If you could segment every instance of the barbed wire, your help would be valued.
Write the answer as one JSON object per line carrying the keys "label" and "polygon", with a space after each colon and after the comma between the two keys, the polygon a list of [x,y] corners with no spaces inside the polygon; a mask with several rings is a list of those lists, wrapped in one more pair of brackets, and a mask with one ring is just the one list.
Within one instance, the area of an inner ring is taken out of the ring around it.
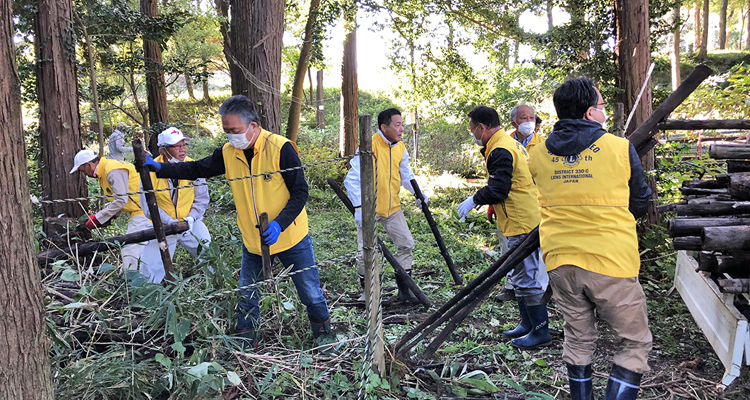
{"label": "barbed wire", "polygon": [[227,178],[199,183],[194,181],[187,185],[167,188],[147,190],[108,195],[97,195],[84,197],[60,199],[48,200],[36,200],[40,203],[45,204],[50,204],[76,202],[100,199],[109,199],[113,197],[137,195],[190,188],[200,186],[206,186],[210,184],[221,183],[227,183],[247,179],[270,176],[271,175],[294,171],[294,170],[310,168],[320,165],[348,160],[356,156],[356,155],[343,156],[335,158],[288,168],[280,170],[267,172],[234,178]]}

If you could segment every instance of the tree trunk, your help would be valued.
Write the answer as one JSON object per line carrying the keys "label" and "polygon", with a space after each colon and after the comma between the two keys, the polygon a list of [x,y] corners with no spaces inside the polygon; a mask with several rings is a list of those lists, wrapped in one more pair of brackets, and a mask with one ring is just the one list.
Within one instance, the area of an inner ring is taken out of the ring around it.
{"label": "tree trunk", "polygon": [[214,0],[215,9],[218,17],[219,29],[222,36],[223,52],[230,71],[230,81],[234,76],[233,68],[236,68],[233,63],[231,57],[233,53],[232,52],[231,37],[229,31],[229,0]]}
{"label": "tree trunk", "polygon": [[680,37],[681,23],[679,23],[680,17],[680,7],[678,6],[673,9],[675,27],[673,34],[673,48],[671,64],[672,64],[672,91],[676,90],[681,81],[680,68]]}
{"label": "tree trunk", "polygon": [[315,103],[314,96],[314,90],[312,78],[311,68],[308,62],[307,75],[308,73],[309,91],[309,98],[308,105],[311,105]]}
{"label": "tree trunk", "polygon": [[[37,63],[36,69],[39,110],[39,126],[41,154],[41,167],[40,171],[43,197],[47,199],[59,199],[83,197],[87,196],[87,185],[83,174],[70,175],[69,171],[73,168],[75,155],[82,147],[78,101],[77,70],[75,62],[75,42],[68,32],[72,32],[71,20],[72,0],[57,1],[43,0],[38,3],[38,11],[35,17],[35,40]],[[61,214],[71,217],[78,217],[84,215],[88,204],[68,203],[44,204],[44,217],[57,216]]]}
{"label": "tree trunk", "polygon": [[746,28],[745,45],[745,49],[746,49],[750,48],[750,0],[747,0],[746,5],[746,18],[745,18],[747,22]]}
{"label": "tree trunk", "polygon": [[[54,399],[54,386],[48,356],[49,349],[46,334],[45,312],[39,274],[34,261],[33,231],[30,207],[24,133],[22,127],[21,90],[15,60],[13,13],[12,0],[0,0],[0,59],[6,60],[0,64],[0,141],[3,145],[3,155],[0,159],[0,167],[4,173],[0,175],[0,193],[4,200],[0,204],[0,213],[3,217],[0,226],[0,303],[0,337],[2,341],[0,356],[0,399]],[[37,39],[43,39],[41,54],[48,56],[54,54],[53,49],[62,55],[63,47],[56,29],[65,26],[70,27],[71,1],[40,1],[37,19]],[[43,72],[67,75],[67,68],[61,63],[48,62],[42,68]],[[73,97],[77,94],[74,73],[71,81],[57,82],[63,85],[71,83],[73,91],[63,93]],[[73,154],[64,153],[61,157],[72,164]],[[73,181],[66,176],[64,180],[56,182],[56,186],[65,186],[63,182]],[[66,65],[73,66],[69,53],[64,59]],[[67,108],[76,108],[77,102],[73,101]],[[67,113],[60,121],[71,121]],[[40,106],[45,92],[40,92]]]}
{"label": "tree trunk", "polygon": [[282,38],[284,29],[284,16],[285,0],[254,0],[253,13],[252,18],[250,59],[251,71],[254,77],[254,82],[250,85],[249,98],[255,103],[261,119],[261,126],[270,132],[281,133],[281,124],[280,107]]}
{"label": "tree trunk", "polygon": [[316,80],[317,81],[316,96],[317,107],[316,108],[316,125],[319,129],[323,129],[325,125],[324,115],[324,100],[323,102],[324,88],[323,82],[324,74],[324,70],[318,70]]}
{"label": "tree trunk", "polygon": [[703,7],[702,24],[702,28],[703,26],[701,37],[700,48],[698,56],[699,59],[706,59],[707,55],[708,30],[709,28],[709,0],[704,0]]}
{"label": "tree trunk", "polygon": [[723,50],[726,48],[727,30],[727,16],[728,0],[722,0],[721,5],[720,11],[719,30],[719,49]]}
{"label": "tree trunk", "polygon": [[184,77],[186,86],[190,99],[195,100],[196,100],[194,93],[193,84],[191,77],[186,73],[183,73]]}
{"label": "tree trunk", "polygon": [[701,40],[701,8],[697,0],[694,5],[694,39],[693,52],[697,52],[701,46],[702,41]]}
{"label": "tree trunk", "polygon": [[99,147],[99,154],[100,156],[104,154],[105,141],[103,131],[103,126],[101,114],[101,109],[99,103],[97,83],[97,79],[96,64],[93,49],[93,45],[90,39],[86,26],[82,25],[85,41],[89,66],[89,71],[92,96],[92,106],[94,107],[96,118],[96,129]]}
{"label": "tree trunk", "polygon": [[341,157],[355,154],[357,146],[358,124],[358,88],[357,65],[356,38],[356,9],[351,16],[345,16],[346,21],[345,26],[347,33],[345,39],[342,66],[341,111],[340,136],[339,148]]}
{"label": "tree trunk", "polygon": [[[634,116],[624,135],[628,136],[652,114],[652,103],[651,84],[646,85],[639,103],[634,105],[639,93],[645,81],[647,72],[651,63],[649,27],[649,17],[648,0],[617,0],[616,6],[617,36],[618,45],[616,50],[619,74],[616,85],[623,90],[618,101],[624,104],[626,112],[635,108]],[[644,170],[649,171],[654,169],[654,153],[653,149],[640,159]],[[650,223],[658,222],[656,211],[657,201],[651,201],[647,218]],[[656,182],[654,177],[647,177],[647,181],[652,191],[652,199],[657,200]]]}
{"label": "tree trunk", "polygon": [[[211,99],[209,91],[209,85],[208,78],[207,78],[202,81],[203,102],[207,103],[211,103]],[[203,72],[207,72],[205,68]]]}
{"label": "tree trunk", "polygon": [[[229,0],[231,5],[231,10],[232,14],[228,36],[228,40],[225,40],[225,56],[228,52],[227,60],[230,70],[232,94],[250,96],[250,81],[246,74],[251,72],[250,53],[254,42],[251,41],[251,32],[253,9],[255,0]],[[227,45],[229,45],[229,51],[227,51]],[[217,0],[217,3],[223,1]]]}
{"label": "tree trunk", "polygon": [[[303,99],[305,72],[308,70],[310,51],[312,47],[312,40],[313,28],[317,21],[318,11],[320,0],[311,0],[310,5],[307,22],[305,27],[303,43],[300,50],[300,54],[293,82],[291,101],[287,124],[286,135],[290,140],[296,142],[299,125],[301,107]],[[309,100],[312,100],[312,92]]]}
{"label": "tree trunk", "polygon": [[[162,53],[161,49],[156,41],[148,40],[143,40],[144,51],[145,73],[146,78],[149,124],[152,125],[158,122],[169,123],[168,113],[166,89],[164,78],[162,58]],[[158,0],[140,0],[140,10],[143,15],[151,17],[158,17]],[[154,148],[150,150],[154,153]]]}

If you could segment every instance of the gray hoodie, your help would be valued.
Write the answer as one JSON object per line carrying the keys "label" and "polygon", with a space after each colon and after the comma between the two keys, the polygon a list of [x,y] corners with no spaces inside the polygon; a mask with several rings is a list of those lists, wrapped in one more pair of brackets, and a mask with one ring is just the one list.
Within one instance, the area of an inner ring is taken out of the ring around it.
{"label": "gray hoodie", "polygon": [[[556,123],[552,132],[545,141],[546,148],[553,154],[560,156],[566,156],[575,155],[587,148],[605,134],[600,123],[582,119],[563,119]],[[634,217],[639,218],[647,213],[651,190],[645,182],[645,176],[637,152],[631,142],[629,146],[629,157],[631,173],[628,184],[630,193],[629,210]]]}

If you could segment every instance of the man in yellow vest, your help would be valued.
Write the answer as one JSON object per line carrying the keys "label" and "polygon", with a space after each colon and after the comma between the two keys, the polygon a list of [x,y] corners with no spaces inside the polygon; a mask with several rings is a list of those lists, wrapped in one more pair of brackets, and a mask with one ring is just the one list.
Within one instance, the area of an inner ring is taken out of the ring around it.
{"label": "man in yellow vest", "polygon": [[[522,104],[512,108],[510,112],[511,125],[516,129],[509,134],[526,148],[527,154],[537,144],[541,141],[537,134],[540,126],[541,120],[535,113],[535,111],[530,105]],[[515,300],[515,293],[513,287],[509,279],[505,278],[506,283],[504,290],[496,296],[496,300],[502,301]],[[538,270],[538,280],[545,291],[549,283],[546,270],[542,264]],[[506,252],[508,249],[507,239],[499,232],[499,238],[501,245],[501,254]],[[495,210],[493,206],[489,204],[487,214],[491,223],[495,217]]]}
{"label": "man in yellow vest", "polygon": [[[74,160],[74,166],[70,174],[80,171],[90,178],[97,178],[104,194],[111,200],[104,208],[95,214],[88,217],[84,227],[94,229],[102,225],[123,212],[129,214],[127,233],[131,233],[147,229],[149,222],[141,208],[137,194],[126,195],[126,193],[138,192],[140,185],[140,177],[132,164],[105,158],[99,158],[95,152],[86,148],[76,154]],[[138,269],[138,263],[144,243],[135,243],[122,246],[122,269]]]}
{"label": "man in yellow vest", "polygon": [[[469,113],[469,129],[476,144],[482,146],[481,151],[485,158],[489,177],[486,186],[457,206],[459,217],[463,220],[470,211],[480,205],[493,205],[497,219],[497,225],[502,235],[508,238],[508,246],[512,247],[523,240],[540,222],[540,214],[537,199],[537,191],[529,171],[529,157],[523,145],[506,134],[500,126],[500,121],[496,110],[485,106],[478,106]],[[550,345],[551,339],[548,328],[548,317],[546,304],[542,298],[546,288],[539,282],[541,251],[538,249],[510,272],[510,279],[515,291],[521,321],[515,329],[502,332],[507,336],[513,338],[511,344],[520,348],[527,349]]]}
{"label": "man in yellow vest", "polygon": [[[390,108],[378,113],[378,132],[372,137],[372,147],[376,157],[377,167],[376,221],[379,221],[397,248],[396,259],[406,272],[411,275],[413,258],[414,242],[401,207],[399,192],[401,185],[413,194],[414,190],[411,183],[415,176],[409,166],[409,155],[401,139],[403,132],[403,121],[400,111],[394,108]],[[355,208],[355,220],[357,227],[357,237],[358,249],[356,261],[361,286],[364,291],[364,268],[363,251],[360,168],[359,153],[350,162],[351,167],[344,181],[350,199]],[[397,297],[400,301],[419,302],[414,294],[399,277],[395,275],[398,291]],[[417,204],[421,209],[421,201],[417,198]],[[364,301],[364,292],[358,300]]]}
{"label": "man in yellow vest", "polygon": [[638,278],[640,264],[635,219],[646,213],[651,192],[647,185],[637,152],[628,141],[605,132],[605,101],[590,79],[583,77],[566,81],[554,93],[553,100],[559,120],[543,145],[537,146],[531,153],[531,171],[538,187],[542,218],[539,231],[541,247],[556,302],[563,314],[565,335],[563,359],[567,365],[572,398],[576,400],[592,399],[591,365],[597,338],[596,315],[611,326],[619,348],[614,357],[614,363],[605,394],[605,400],[634,400],[637,396],[642,374],[649,370],[647,357],[652,345],[652,336],[648,327],[646,299]]}
{"label": "man in yellow vest", "polygon": [[[318,270],[315,264],[311,238],[308,234],[308,221],[305,205],[308,198],[308,187],[302,168],[280,173],[275,172],[284,169],[302,167],[296,145],[284,137],[266,131],[259,124],[260,119],[251,100],[240,94],[226,100],[219,109],[223,128],[230,142],[215,150],[210,156],[197,161],[176,163],[159,163],[147,157],[146,165],[155,170],[158,178],[175,178],[191,180],[221,175],[234,180],[229,183],[233,194],[237,213],[237,220],[243,241],[242,258],[239,283],[240,293],[238,308],[237,330],[239,336],[245,338],[247,347],[257,347],[260,324],[259,297],[254,287],[246,288],[262,278],[261,239],[270,247],[271,257],[277,257],[286,268],[293,265],[292,272],[304,271],[291,275],[300,299],[307,309],[307,313],[312,325],[312,332],[317,342],[328,342],[332,337],[328,307],[320,286]],[[268,214],[269,228],[261,233],[259,229],[259,215],[264,212]],[[244,177],[261,174],[251,179]]]}
{"label": "man in yellow vest", "polygon": [[[210,244],[211,236],[203,220],[204,215],[210,199],[208,189],[203,178],[195,179],[196,186],[175,190],[155,192],[158,207],[162,223],[167,225],[181,221],[188,222],[189,230],[180,234],[171,235],[167,237],[170,257],[173,257],[178,242],[192,255],[197,258],[199,247]],[[186,138],[179,129],[171,127],[158,134],[158,143],[160,155],[154,160],[158,162],[176,163],[193,161],[187,154]],[[151,240],[142,252],[140,272],[152,282],[160,283],[165,276],[165,272],[157,240]],[[186,186],[190,185],[192,181],[163,178],[157,178],[155,174],[151,172],[151,179],[155,190]],[[147,217],[150,217],[145,195],[141,193],[140,200]]]}

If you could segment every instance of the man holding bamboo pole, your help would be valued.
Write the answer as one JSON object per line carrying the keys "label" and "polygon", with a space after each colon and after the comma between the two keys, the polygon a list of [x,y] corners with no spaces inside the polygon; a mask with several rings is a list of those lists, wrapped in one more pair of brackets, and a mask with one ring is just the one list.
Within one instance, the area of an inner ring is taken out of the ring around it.
{"label": "man holding bamboo pole", "polygon": [[596,315],[607,322],[614,332],[619,346],[605,394],[605,400],[634,400],[637,396],[642,374],[649,370],[647,356],[652,346],[652,338],[648,325],[645,294],[637,279],[640,265],[635,218],[646,214],[650,193],[636,150],[628,140],[606,133],[604,128],[606,103],[590,78],[569,79],[554,92],[553,100],[559,120],[543,145],[537,146],[531,153],[530,169],[538,189],[542,217],[539,229],[541,247],[555,299],[563,315],[565,336],[563,357],[568,369],[572,400],[592,400],[592,358],[597,340]]}

